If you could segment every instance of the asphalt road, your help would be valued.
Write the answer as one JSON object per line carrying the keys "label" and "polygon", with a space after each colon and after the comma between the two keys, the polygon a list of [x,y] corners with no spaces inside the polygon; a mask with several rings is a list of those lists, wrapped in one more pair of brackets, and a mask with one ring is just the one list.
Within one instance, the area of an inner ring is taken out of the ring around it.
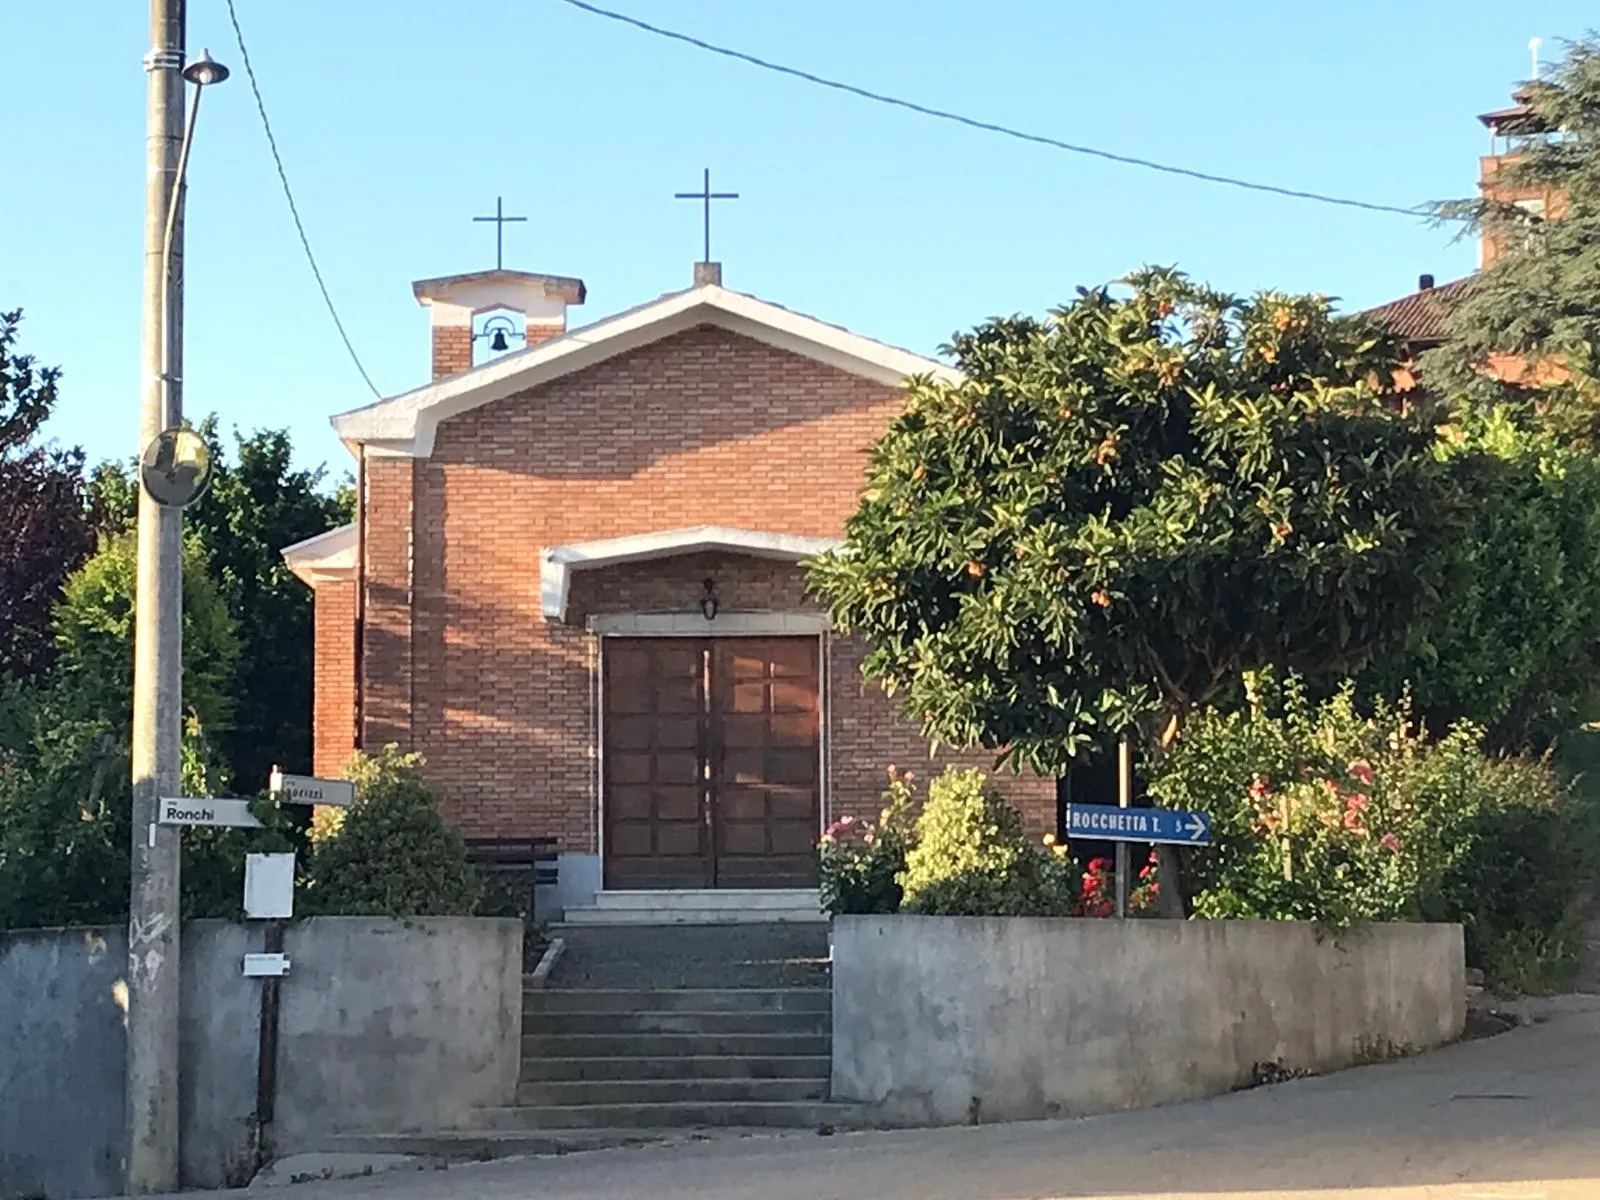
{"label": "asphalt road", "polygon": [[425,1171],[404,1170],[354,1181],[298,1185],[281,1194],[288,1200],[632,1200],[1033,1200],[1093,1197],[1150,1200],[1329,1199],[1400,1200],[1600,1200],[1600,997],[1567,997],[1544,1022],[1416,1058],[1162,1109],[1076,1120],[906,1132],[740,1138],[666,1147],[634,1148]]}

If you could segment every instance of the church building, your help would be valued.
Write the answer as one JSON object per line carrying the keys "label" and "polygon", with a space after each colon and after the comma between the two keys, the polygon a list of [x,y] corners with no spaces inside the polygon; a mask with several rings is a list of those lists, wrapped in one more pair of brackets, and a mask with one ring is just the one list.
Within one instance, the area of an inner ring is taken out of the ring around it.
{"label": "church building", "polygon": [[[570,920],[639,919],[645,912],[711,919],[730,912],[817,915],[816,841],[833,819],[875,815],[891,763],[925,777],[949,760],[989,767],[987,752],[930,757],[919,729],[859,673],[865,647],[838,634],[805,589],[804,559],[837,545],[857,503],[868,451],[900,411],[907,376],[956,377],[950,366],[723,286],[719,264],[701,262],[690,287],[572,329],[567,312],[588,299],[582,280],[502,269],[419,281],[413,291],[430,316],[434,379],[422,387],[331,418],[358,466],[358,521],[284,550],[286,562],[315,591],[315,772],[336,776],[354,753],[394,743],[423,754],[448,818],[470,836],[553,835],[559,839],[559,902]],[[996,779],[1040,836],[1056,823],[1053,781],[1005,775]],[[522,337],[524,347],[474,362],[475,345],[502,347]]]}

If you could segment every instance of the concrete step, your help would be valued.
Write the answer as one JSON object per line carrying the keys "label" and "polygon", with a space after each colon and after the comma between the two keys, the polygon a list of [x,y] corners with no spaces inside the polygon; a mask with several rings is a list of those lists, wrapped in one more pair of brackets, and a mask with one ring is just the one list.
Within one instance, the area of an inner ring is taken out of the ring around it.
{"label": "concrete step", "polygon": [[849,1125],[859,1120],[859,1106],[818,1101],[778,1101],[770,1102],[677,1102],[579,1105],[532,1105],[477,1110],[476,1118],[482,1128],[494,1130],[554,1130],[576,1128],[632,1129],[740,1126],[814,1128],[826,1125]]}
{"label": "concrete step", "polygon": [[831,1037],[824,1033],[635,1033],[589,1033],[525,1034],[522,1039],[522,1057],[524,1061],[542,1058],[574,1058],[700,1056],[740,1056],[766,1057],[790,1055],[821,1056],[831,1055]]}
{"label": "concrete step", "polygon": [[640,911],[665,914],[676,911],[744,913],[778,910],[811,910],[816,920],[823,920],[818,889],[649,889],[622,891],[607,891],[596,894],[593,907],[598,910],[611,912]]}
{"label": "concrete step", "polygon": [[523,1019],[523,1033],[542,1035],[648,1033],[700,1034],[828,1034],[832,1016],[826,1011],[759,1011],[753,1012],[635,1011],[631,1012],[560,1012],[526,1013]]}
{"label": "concrete step", "polygon": [[525,1082],[519,1087],[516,1098],[518,1106],[607,1106],[670,1102],[674,1103],[819,1101],[827,1099],[829,1079],[824,1078],[647,1079],[552,1081]]}
{"label": "concrete step", "polygon": [[816,904],[808,903],[804,905],[753,909],[727,909],[719,907],[657,909],[635,908],[605,908],[597,906],[572,906],[565,909],[563,925],[569,927],[660,925],[708,926],[755,924],[786,924],[819,925],[826,921]]}
{"label": "concrete step", "polygon": [[523,1060],[521,1078],[525,1084],[544,1081],[664,1080],[805,1078],[827,1081],[831,1072],[831,1058],[826,1055],[806,1056],[794,1055],[759,1057],[745,1055],[645,1057],[531,1058]]}
{"label": "concrete step", "polygon": [[413,1155],[423,1159],[447,1162],[470,1162],[525,1155],[555,1155],[595,1149],[648,1144],[663,1140],[663,1134],[648,1130],[612,1128],[567,1128],[555,1130],[515,1129],[502,1130],[453,1130],[399,1134],[358,1134],[313,1136],[307,1143],[314,1152],[348,1154],[380,1154]]}
{"label": "concrete step", "polygon": [[527,989],[524,995],[523,1014],[656,1012],[687,1011],[700,1013],[721,1012],[828,1012],[831,1008],[831,991],[826,988],[767,988],[585,989]]}
{"label": "concrete step", "polygon": [[768,923],[705,926],[652,924],[567,927],[562,934],[565,950],[546,984],[551,993],[572,989],[628,990],[829,989],[828,926],[808,923],[778,924]]}

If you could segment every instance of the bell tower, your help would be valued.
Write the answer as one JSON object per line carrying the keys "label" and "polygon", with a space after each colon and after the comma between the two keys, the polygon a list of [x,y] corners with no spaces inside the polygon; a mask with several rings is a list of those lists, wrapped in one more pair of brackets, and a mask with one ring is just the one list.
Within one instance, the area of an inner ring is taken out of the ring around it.
{"label": "bell tower", "polygon": [[[1549,137],[1553,131],[1531,104],[1537,82],[1524,85],[1513,93],[1514,106],[1480,115],[1479,120],[1491,131],[1490,153],[1480,159],[1480,191],[1486,199],[1517,205],[1542,218],[1552,219],[1560,215],[1561,197],[1547,188],[1511,185],[1502,179],[1505,166],[1514,160],[1531,144]],[[1479,268],[1489,265],[1504,253],[1503,238],[1486,232],[1480,243]]]}
{"label": "bell tower", "polygon": [[[483,339],[495,351],[510,349],[516,340],[529,347],[567,332],[567,306],[584,303],[587,291],[582,279],[499,269],[414,281],[413,292],[419,303],[429,309],[432,337],[432,373],[434,380],[472,368],[474,340]],[[481,329],[475,331],[479,316],[493,314]],[[516,314],[521,324],[511,318],[504,313]]]}

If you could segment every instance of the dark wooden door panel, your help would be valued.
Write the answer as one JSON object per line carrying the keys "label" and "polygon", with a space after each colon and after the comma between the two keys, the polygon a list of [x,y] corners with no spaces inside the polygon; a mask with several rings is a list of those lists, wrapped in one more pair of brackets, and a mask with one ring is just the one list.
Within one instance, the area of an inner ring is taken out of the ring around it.
{"label": "dark wooden door panel", "polygon": [[815,846],[820,814],[820,710],[818,642],[808,638],[736,638],[711,643],[711,716],[714,874],[719,887],[785,888],[817,885]]}
{"label": "dark wooden door panel", "polygon": [[603,657],[605,822],[605,886],[616,889],[711,886],[712,862],[705,807],[706,719],[705,658],[703,645],[667,639],[608,639]]}
{"label": "dark wooden door panel", "polygon": [[725,639],[607,639],[604,656],[605,883],[608,888],[809,887],[817,883],[815,851],[820,809],[820,711],[818,642],[808,638],[733,638]]}

